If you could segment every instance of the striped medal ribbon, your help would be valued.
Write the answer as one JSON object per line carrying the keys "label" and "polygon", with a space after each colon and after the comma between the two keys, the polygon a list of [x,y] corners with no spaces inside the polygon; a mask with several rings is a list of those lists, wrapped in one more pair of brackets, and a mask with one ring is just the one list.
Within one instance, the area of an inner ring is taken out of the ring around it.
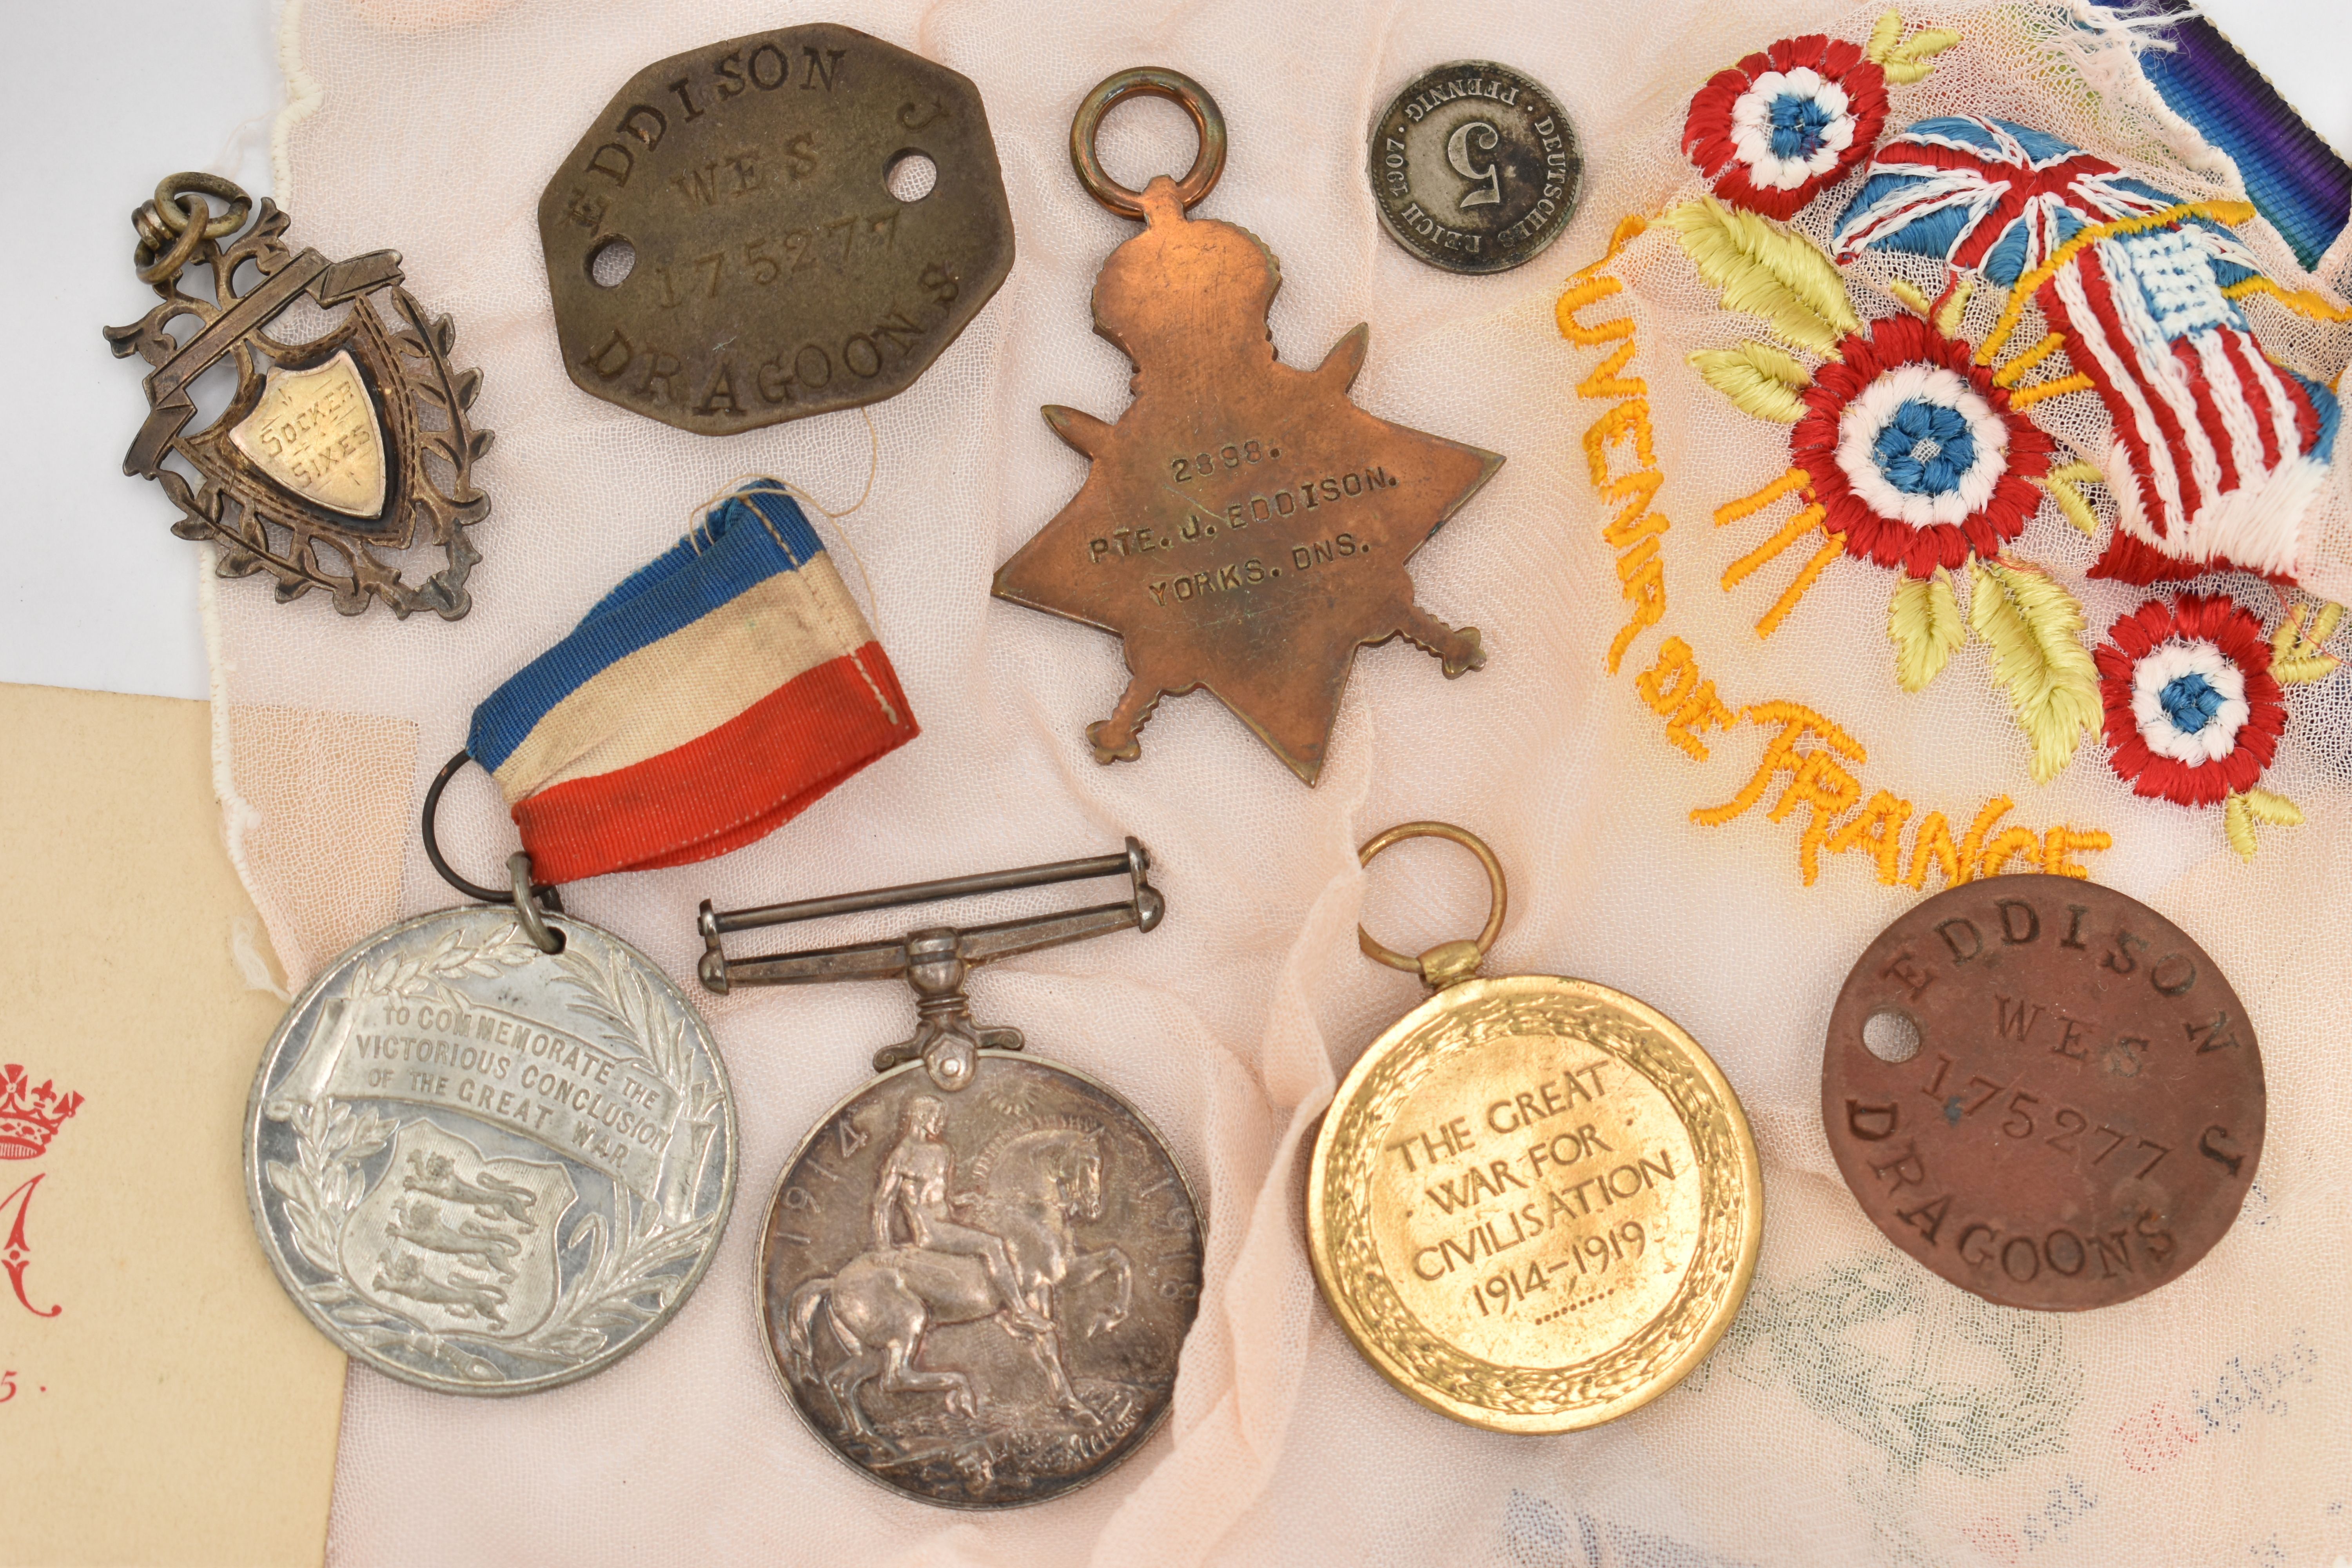
{"label": "striped medal ribbon", "polygon": [[493,692],[474,710],[467,750],[499,783],[540,881],[554,885],[614,871],[680,865],[714,857],[761,838],[861,769],[919,733],[892,667],[800,508],[779,480],[753,479],[735,489],[676,545],[619,584],[567,636]]}

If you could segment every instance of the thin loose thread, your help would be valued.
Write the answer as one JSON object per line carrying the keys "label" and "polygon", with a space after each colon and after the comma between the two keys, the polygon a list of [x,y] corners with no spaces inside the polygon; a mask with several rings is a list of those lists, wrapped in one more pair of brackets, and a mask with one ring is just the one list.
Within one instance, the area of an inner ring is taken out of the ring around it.
{"label": "thin loose thread", "polygon": [[[869,470],[857,499],[842,510],[834,511],[800,487],[768,474],[748,471],[740,474],[688,511],[691,521],[688,537],[698,554],[710,512],[736,494],[748,493],[781,493],[799,500],[836,524],[861,509],[869,499],[878,478],[878,433],[868,410],[859,408],[869,435]],[[864,589],[875,639],[883,642],[885,626],[877,595],[851,532],[845,529],[835,529],[835,535],[851,558]]]}

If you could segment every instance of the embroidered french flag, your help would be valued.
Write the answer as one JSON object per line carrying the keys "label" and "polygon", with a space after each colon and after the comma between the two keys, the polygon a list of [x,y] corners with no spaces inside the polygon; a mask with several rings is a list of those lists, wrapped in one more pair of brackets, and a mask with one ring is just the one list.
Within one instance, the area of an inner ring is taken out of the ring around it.
{"label": "embroidered french flag", "polygon": [[754,842],[919,731],[891,667],[800,508],[775,480],[752,480],[711,510],[693,533],[616,586],[568,636],[492,693],[474,712],[467,750],[498,780],[541,882],[563,883],[613,871],[688,864]]}

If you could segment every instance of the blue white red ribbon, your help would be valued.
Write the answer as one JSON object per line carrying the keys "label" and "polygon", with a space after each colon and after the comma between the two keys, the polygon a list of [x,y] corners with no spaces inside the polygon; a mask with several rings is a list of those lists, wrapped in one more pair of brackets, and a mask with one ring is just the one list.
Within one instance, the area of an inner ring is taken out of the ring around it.
{"label": "blue white red ribbon", "polygon": [[919,731],[892,668],[797,504],[776,480],[752,480],[712,509],[694,532],[618,585],[566,637],[494,692],[475,710],[467,749],[499,782],[540,881],[558,884],[613,871],[688,864],[756,841]]}

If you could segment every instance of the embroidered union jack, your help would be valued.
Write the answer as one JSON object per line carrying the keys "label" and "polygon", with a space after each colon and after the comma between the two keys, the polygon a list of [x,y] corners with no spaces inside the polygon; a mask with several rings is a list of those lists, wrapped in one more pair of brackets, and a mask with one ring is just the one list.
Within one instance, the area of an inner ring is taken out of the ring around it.
{"label": "embroidered union jack", "polygon": [[2339,418],[2329,390],[2270,361],[2229,291],[2258,275],[2257,258],[2222,226],[2164,192],[2045,132],[1999,121],[1949,116],[1918,121],[1878,149],[1836,229],[1835,258],[1844,263],[1872,248],[1928,256],[2032,292],[2053,335],[2109,414],[2116,436],[2102,468],[2118,504],[2119,529],[2091,574],[2145,584],[2238,566],[2283,578],[2294,574],[2302,522],[2324,485]]}

